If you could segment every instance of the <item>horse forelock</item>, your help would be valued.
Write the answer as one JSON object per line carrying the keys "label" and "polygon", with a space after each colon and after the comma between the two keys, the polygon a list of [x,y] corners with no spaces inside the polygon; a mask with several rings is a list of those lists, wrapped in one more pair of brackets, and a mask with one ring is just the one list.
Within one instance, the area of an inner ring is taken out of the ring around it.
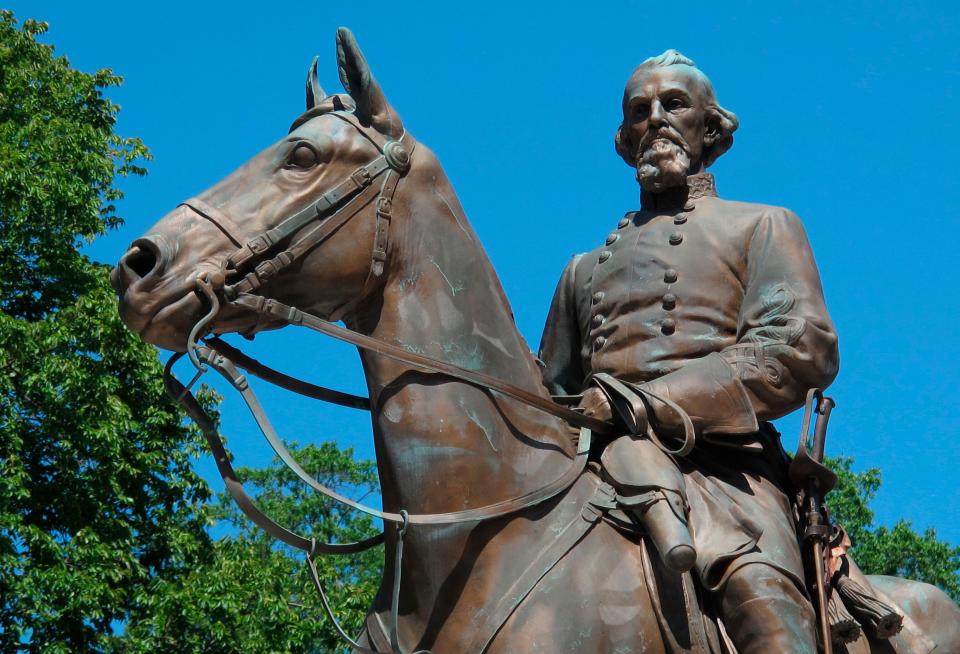
{"label": "horse forelock", "polygon": [[325,98],[313,107],[309,109],[298,117],[289,128],[288,133],[293,131],[305,123],[314,118],[325,114],[340,111],[344,111],[353,112],[356,107],[355,101],[348,95],[344,94],[333,94]]}

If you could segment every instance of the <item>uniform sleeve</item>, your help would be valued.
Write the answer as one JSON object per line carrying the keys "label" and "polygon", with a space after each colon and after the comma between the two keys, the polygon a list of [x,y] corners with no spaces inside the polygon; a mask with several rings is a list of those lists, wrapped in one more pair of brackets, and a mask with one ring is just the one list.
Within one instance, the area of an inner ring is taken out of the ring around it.
{"label": "uniform sleeve", "polygon": [[[717,353],[691,362],[679,369],[644,385],[644,389],[675,401],[689,413],[699,431],[706,434],[746,434],[757,430],[759,421],[778,418],[802,405],[807,391],[811,387],[826,388],[838,372],[839,357],[837,336],[826,309],[819,275],[806,235],[798,218],[787,210],[770,210],[758,222],[749,243],[745,292],[738,320],[738,342]],[[657,420],[670,425],[677,421],[661,407],[653,406]]]}
{"label": "uniform sleeve", "polygon": [[580,351],[582,342],[577,314],[575,290],[575,271],[581,255],[576,255],[567,265],[557,286],[546,321],[539,350],[539,359],[544,362],[543,375],[543,383],[552,395],[573,395],[581,392],[584,376]]}

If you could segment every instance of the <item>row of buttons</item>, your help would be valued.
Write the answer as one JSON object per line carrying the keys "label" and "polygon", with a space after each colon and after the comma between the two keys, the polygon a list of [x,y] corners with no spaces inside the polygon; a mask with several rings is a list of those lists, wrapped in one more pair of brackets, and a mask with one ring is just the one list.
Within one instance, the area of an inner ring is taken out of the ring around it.
{"label": "row of buttons", "polygon": [[[677,306],[677,296],[669,291],[662,296],[662,308],[666,311],[672,311]],[[672,335],[676,329],[676,322],[673,318],[667,317],[660,322],[661,332],[665,335]],[[676,269],[669,268],[664,271],[663,281],[669,285],[677,282],[679,275]],[[668,242],[674,246],[680,245],[684,239],[682,232],[678,228],[669,235]],[[600,328],[606,321],[606,317],[599,313],[595,313],[592,319],[593,328]],[[673,220],[674,224],[678,226],[685,224],[688,219],[687,213],[678,213]],[[604,249],[599,253],[598,263],[604,263],[612,257],[612,251]],[[606,238],[605,245],[609,246],[617,242],[620,238],[620,233],[612,232]],[[594,340],[594,349],[599,351],[605,344],[607,339],[603,336],[597,336]],[[605,295],[604,291],[596,291],[592,297],[592,301],[595,306],[604,299]],[[632,223],[629,213],[619,221],[617,226],[620,230]],[[692,212],[696,206],[692,202],[687,202],[683,208],[683,212]]]}
{"label": "row of buttons", "polygon": [[[592,319],[592,324],[595,329],[601,326],[606,322],[606,317],[599,313],[595,313]],[[620,234],[616,232],[611,232],[607,237],[604,244],[609,247],[615,243],[620,239]],[[594,340],[594,350],[600,350],[606,343],[606,337],[602,336],[597,336]],[[612,254],[611,250],[602,250],[599,255],[598,262],[603,263],[607,261],[611,258]],[[604,291],[596,291],[592,297],[592,302],[595,306],[604,299],[605,295]],[[626,214],[618,223],[617,228],[622,229],[631,223],[631,214]]]}
{"label": "row of buttons", "polygon": [[[592,297],[592,303],[595,305],[601,302],[605,297],[605,293],[602,291],[596,291]],[[606,318],[601,314],[595,314],[592,319],[594,326],[599,326],[606,322]],[[602,348],[606,341],[606,338],[602,336],[598,336],[594,341],[594,346],[596,350]]]}
{"label": "row of buttons", "polygon": [[[671,311],[677,306],[677,296],[669,290],[669,285],[677,282],[679,275],[675,269],[669,268],[664,273],[664,282],[668,285],[668,291],[661,297],[661,305],[664,311]],[[688,219],[687,212],[693,211],[695,207],[694,202],[687,202],[683,208],[683,213],[678,213],[673,220],[674,224],[678,226],[685,224]],[[676,331],[676,321],[668,316],[661,321],[660,325],[661,333],[670,336]],[[669,236],[668,241],[670,245],[677,246],[683,242],[685,235],[677,228]]]}

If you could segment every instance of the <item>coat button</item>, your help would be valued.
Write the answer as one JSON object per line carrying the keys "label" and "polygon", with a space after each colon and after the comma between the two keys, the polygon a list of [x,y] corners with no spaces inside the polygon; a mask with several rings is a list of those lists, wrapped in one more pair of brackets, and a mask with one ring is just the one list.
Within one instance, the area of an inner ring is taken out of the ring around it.
{"label": "coat button", "polygon": [[620,220],[617,225],[619,229],[621,229],[625,227],[629,224],[630,224],[630,218],[629,218],[625,216],[625,217]]}
{"label": "coat button", "polygon": [[694,210],[695,208],[695,204],[693,201],[689,201],[685,203],[684,208],[683,206],[684,211],[690,212]]}
{"label": "coat button", "polygon": [[594,345],[595,349],[601,349],[604,345],[606,342],[606,338],[602,336],[598,336],[594,341]]}
{"label": "coat button", "polygon": [[592,320],[593,325],[596,327],[603,325],[606,320],[605,316],[599,314],[595,314]]}
{"label": "coat button", "polygon": [[678,277],[678,273],[675,269],[669,268],[664,273],[664,282],[669,283],[673,283],[677,281]]}
{"label": "coat button", "polygon": [[620,236],[618,233],[612,233],[607,236],[606,241],[606,245],[610,245],[619,240]]}
{"label": "coat button", "polygon": [[669,243],[672,245],[679,245],[683,240],[683,235],[680,231],[675,231],[670,234],[669,239]]}
{"label": "coat button", "polygon": [[674,216],[673,222],[678,225],[681,225],[687,222],[688,218],[686,214],[681,213]]}
{"label": "coat button", "polygon": [[675,294],[671,293],[665,293],[662,298],[662,307],[666,310],[671,310],[676,307],[677,298]]}
{"label": "coat button", "polygon": [[602,263],[608,260],[609,260],[613,253],[608,250],[603,250],[599,255],[599,263]]}
{"label": "coat button", "polygon": [[593,294],[592,299],[592,303],[596,304],[600,302],[604,299],[605,295],[604,291],[598,291]]}
{"label": "coat button", "polygon": [[666,335],[670,335],[674,333],[676,328],[676,322],[670,318],[665,318],[661,323],[661,332]]}

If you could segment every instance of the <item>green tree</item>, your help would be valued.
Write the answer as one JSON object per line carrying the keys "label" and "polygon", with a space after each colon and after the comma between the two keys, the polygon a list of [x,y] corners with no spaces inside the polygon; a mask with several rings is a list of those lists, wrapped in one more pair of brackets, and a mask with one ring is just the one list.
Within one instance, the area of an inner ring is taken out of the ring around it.
{"label": "green tree", "polygon": [[[164,394],[156,352],[121,324],[105,267],[89,260],[77,248],[122,221],[114,204],[121,198],[115,177],[143,174],[148,152],[140,141],[113,133],[118,108],[103,94],[122,80],[105,69],[90,75],[76,70],[50,46],[36,42],[47,26],[31,19],[18,24],[10,11],[0,11],[0,652],[63,653],[126,651],[226,652],[331,650],[330,628],[305,592],[307,579],[298,556],[274,546],[224,504],[212,503],[211,492],[191,465],[203,448],[202,438]],[[267,507],[294,527],[331,517],[313,532],[334,539],[349,539],[370,526],[284,488],[288,480],[276,469],[251,475]],[[372,590],[377,553],[349,562],[328,562],[323,570],[354,629]],[[357,464],[331,446],[301,451],[308,465],[331,482],[369,490],[373,481],[371,464]],[[213,539],[208,528],[218,519],[233,526],[223,538]],[[212,410],[217,402],[208,392],[203,402]],[[346,583],[360,582],[356,593]]]}
{"label": "green tree", "polygon": [[117,109],[102,93],[122,80],[106,68],[91,75],[73,69],[65,57],[54,57],[52,46],[36,43],[36,37],[46,32],[47,24],[27,19],[19,29],[10,10],[0,11],[0,206],[0,308],[10,317],[36,319],[74,302],[79,295],[97,287],[98,273],[76,248],[122,222],[114,204],[123,195],[113,184],[115,176],[142,175],[145,171],[139,164],[150,156],[140,139],[118,137],[113,131]]}
{"label": "green tree", "polygon": [[900,521],[892,527],[875,525],[875,517],[869,506],[881,484],[880,471],[874,467],[858,473],[853,471],[853,459],[845,457],[830,460],[829,465],[839,476],[838,487],[826,498],[834,517],[848,532],[854,545],[852,555],[863,571],[869,574],[893,575],[927,582],[938,586],[960,602],[960,548],[938,539],[935,530],[930,528],[920,533],[914,531],[910,522]]}
{"label": "green tree", "polygon": [[117,109],[102,93],[121,81],[107,69],[90,75],[72,69],[65,58],[54,56],[52,47],[35,42],[47,25],[27,20],[18,28],[10,11],[0,12],[0,371],[0,605],[0,651],[67,652],[96,651],[116,623],[123,621],[133,597],[157,574],[176,575],[209,544],[203,507],[210,493],[190,465],[200,443],[197,432],[183,428],[181,417],[163,398],[155,352],[120,324],[104,267],[90,262],[76,248],[121,220],[112,204],[122,196],[114,186],[114,177],[145,172],[138,164],[149,156],[142,143],[112,133]]}
{"label": "green tree", "polygon": [[[307,572],[302,553],[280,545],[241,514],[228,496],[222,495],[214,513],[231,529],[232,535],[216,542],[214,556],[175,582],[157,581],[130,622],[124,652],[209,651],[237,653],[300,652],[324,653],[345,650],[325,615],[318,595]],[[238,471],[250,490],[256,490],[260,507],[282,525],[320,541],[352,542],[374,534],[370,519],[356,517],[312,491],[277,459],[272,467],[261,470],[242,469]],[[347,634],[357,634],[378,586],[383,549],[378,547],[364,553],[342,557],[322,557],[318,559],[319,576]],[[332,443],[292,450],[301,464],[323,484],[366,495],[377,491],[376,471],[372,463],[354,461],[350,450],[339,451]]]}

